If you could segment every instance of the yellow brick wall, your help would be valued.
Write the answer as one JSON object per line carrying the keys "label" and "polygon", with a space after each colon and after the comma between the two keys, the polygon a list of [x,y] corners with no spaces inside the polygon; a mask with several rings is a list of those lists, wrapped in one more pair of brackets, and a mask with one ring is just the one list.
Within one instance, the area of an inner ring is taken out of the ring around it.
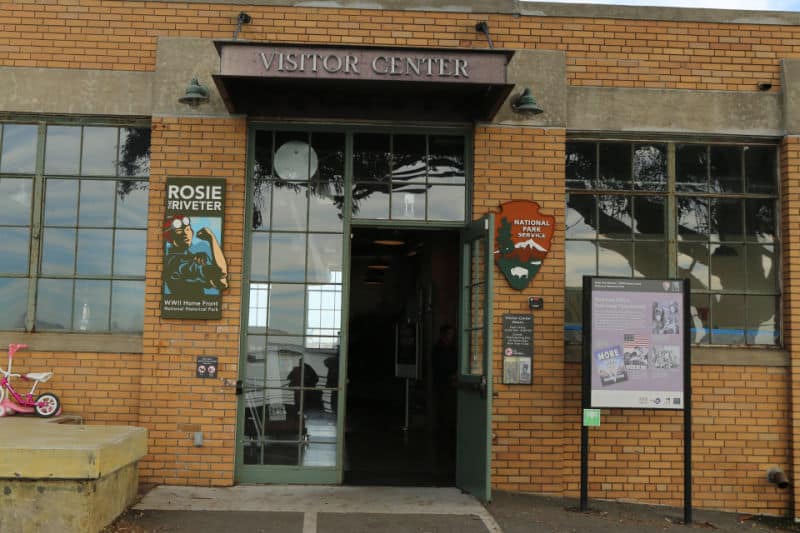
{"label": "yellow brick wall", "polygon": [[[246,121],[242,119],[176,118],[153,118],[146,293],[139,424],[149,429],[149,454],[140,464],[141,482],[199,485],[229,485],[233,482],[236,418],[236,398],[233,387],[225,385],[225,380],[234,383],[238,377],[240,315],[245,199]],[[231,288],[223,294],[222,316],[221,320],[160,319],[161,273],[163,257],[162,224],[164,213],[164,185],[167,177],[226,178],[226,216],[224,221],[222,246],[228,262]],[[195,356],[217,356],[219,360],[219,379],[199,379],[195,377]],[[193,431],[203,431],[205,447],[193,447]]]}
{"label": "yellow brick wall", "polygon": [[496,48],[531,48],[566,51],[568,80],[574,85],[755,91],[757,82],[771,82],[776,90],[780,83],[779,58],[800,57],[800,28],[792,26],[544,17],[433,12],[277,7],[227,4],[84,0],[0,0],[0,66],[100,69],[147,71],[154,70],[157,36],[173,36],[231,39],[239,12],[245,9],[253,18],[239,36],[244,39],[266,41],[465,48],[487,48],[486,38],[474,29],[477,21],[487,20]]}
{"label": "yellow brick wall", "polygon": [[[493,384],[496,395],[493,401],[493,431],[495,436],[492,454],[492,480],[495,488],[509,490],[561,493],[563,482],[560,467],[565,443],[563,429],[563,398],[565,387],[563,343],[564,299],[563,281],[564,263],[564,231],[558,221],[563,221],[565,205],[564,186],[564,167],[565,129],[510,128],[484,126],[476,129],[475,136],[473,214],[476,219],[489,211],[497,211],[501,203],[514,199],[536,201],[540,206],[541,213],[555,216],[557,222],[551,248],[539,271],[525,291],[513,290],[498,268],[493,268],[494,282]],[[543,296],[545,308],[533,312],[534,322],[534,340],[533,383],[529,385],[502,385],[502,314],[507,313],[526,313],[528,296]]]}
{"label": "yellow brick wall", "polygon": [[[787,471],[790,481],[800,470],[800,355],[798,351],[798,333],[800,326],[800,278],[800,200],[800,140],[800,136],[793,135],[784,137],[781,147],[781,206],[780,204],[783,269],[783,325],[784,345],[791,355],[790,396],[787,400],[790,404],[791,437],[793,444],[791,471]],[[800,507],[800,491],[794,490],[794,507],[796,516]]]}

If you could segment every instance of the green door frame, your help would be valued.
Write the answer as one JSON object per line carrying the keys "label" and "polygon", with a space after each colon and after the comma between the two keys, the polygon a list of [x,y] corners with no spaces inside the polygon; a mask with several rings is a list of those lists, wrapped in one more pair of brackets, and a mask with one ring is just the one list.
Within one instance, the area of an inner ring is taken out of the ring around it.
{"label": "green door frame", "polygon": [[317,484],[339,484],[343,483],[345,409],[347,392],[347,368],[349,328],[350,268],[350,237],[352,227],[385,227],[395,229],[463,229],[464,222],[390,220],[380,219],[352,219],[352,173],[353,134],[371,132],[386,134],[446,134],[463,135],[465,140],[465,217],[470,217],[472,175],[473,131],[471,126],[462,125],[432,126],[388,124],[384,126],[323,125],[308,123],[280,123],[255,121],[248,125],[247,153],[246,204],[243,269],[242,279],[239,378],[243,378],[247,362],[247,333],[246,326],[249,312],[251,248],[253,201],[250,187],[255,156],[255,134],[256,130],[331,132],[344,133],[345,139],[343,224],[341,326],[339,360],[339,391],[337,403],[337,442],[336,465],[332,467],[314,467],[267,465],[244,465],[241,444],[244,438],[244,426],[245,408],[243,394],[238,397],[237,412],[234,479],[236,483]]}
{"label": "green door frame", "polygon": [[[467,225],[462,234],[461,304],[459,319],[459,351],[457,431],[456,486],[485,502],[491,501],[492,369],[492,344],[494,236],[494,215],[490,213]],[[474,256],[475,245],[482,242]],[[480,357],[479,365],[473,364]]]}

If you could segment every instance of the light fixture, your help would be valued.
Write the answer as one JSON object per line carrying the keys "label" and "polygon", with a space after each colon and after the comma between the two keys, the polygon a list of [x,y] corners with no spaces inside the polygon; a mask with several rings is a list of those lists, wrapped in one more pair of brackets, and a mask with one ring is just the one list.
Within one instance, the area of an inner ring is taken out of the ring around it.
{"label": "light fixture", "polygon": [[531,89],[526,86],[519,95],[512,99],[511,106],[514,111],[520,113],[533,115],[542,113],[543,109],[539,106],[531,93]]}
{"label": "light fixture", "polygon": [[492,40],[490,36],[489,31],[488,23],[485,21],[481,21],[476,24],[475,29],[476,31],[484,34],[488,42],[490,50],[494,48]]}
{"label": "light fixture", "polygon": [[396,239],[376,239],[372,243],[387,246],[402,246],[406,243],[402,240]]}
{"label": "light fixture", "polygon": [[384,282],[384,271],[368,271],[364,279],[364,285],[382,285]]}
{"label": "light fixture", "polygon": [[367,269],[375,271],[382,271],[389,270],[390,266],[389,262],[383,259],[379,258],[367,265]]}
{"label": "light fixture", "polygon": [[315,150],[308,143],[298,140],[292,140],[284,143],[276,150],[274,158],[274,165],[275,171],[279,177],[285,180],[307,180],[316,174],[318,167],[318,158]]}
{"label": "light fixture", "polygon": [[237,25],[235,31],[233,35],[233,40],[237,40],[239,34],[244,24],[248,24],[252,21],[252,17],[248,14],[244,12],[240,12],[237,18]]}
{"label": "light fixture", "polygon": [[190,106],[191,107],[197,107],[200,103],[205,103],[209,101],[209,90],[207,86],[199,83],[197,77],[193,77],[186,89],[184,96],[179,98],[179,102]]}

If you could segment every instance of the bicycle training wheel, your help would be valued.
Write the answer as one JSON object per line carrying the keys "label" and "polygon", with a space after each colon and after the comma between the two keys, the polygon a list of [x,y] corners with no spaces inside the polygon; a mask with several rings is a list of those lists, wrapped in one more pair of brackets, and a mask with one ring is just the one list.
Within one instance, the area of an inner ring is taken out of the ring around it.
{"label": "bicycle training wheel", "polygon": [[37,397],[34,408],[37,415],[41,417],[51,417],[57,414],[60,410],[60,401],[57,396],[51,393],[43,393]]}

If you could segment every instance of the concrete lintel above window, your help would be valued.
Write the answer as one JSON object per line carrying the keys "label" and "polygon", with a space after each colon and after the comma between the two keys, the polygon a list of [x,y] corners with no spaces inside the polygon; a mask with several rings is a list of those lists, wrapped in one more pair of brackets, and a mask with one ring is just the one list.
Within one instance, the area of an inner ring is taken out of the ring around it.
{"label": "concrete lintel above window", "polygon": [[85,352],[108,353],[143,353],[142,335],[65,333],[41,333],[1,332],[0,337],[0,346],[6,346],[11,343],[22,343],[28,345],[28,351],[41,352]]}

